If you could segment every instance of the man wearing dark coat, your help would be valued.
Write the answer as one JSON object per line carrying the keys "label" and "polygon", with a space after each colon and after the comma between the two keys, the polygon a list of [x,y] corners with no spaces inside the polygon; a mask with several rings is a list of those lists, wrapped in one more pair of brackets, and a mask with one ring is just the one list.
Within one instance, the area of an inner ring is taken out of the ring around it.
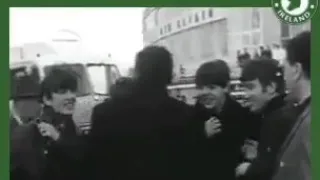
{"label": "man wearing dark coat", "polygon": [[[254,130],[258,128],[258,124],[254,124],[252,121],[253,117],[246,108],[242,107],[240,104],[230,97],[229,93],[228,84],[230,80],[230,70],[227,64],[222,60],[216,60],[205,63],[200,66],[196,73],[196,85],[199,91],[198,100],[196,104],[196,112],[195,119],[198,123],[198,130],[203,131],[196,134],[200,135],[197,140],[198,144],[198,151],[194,156],[199,160],[196,160],[197,166],[195,170],[198,172],[198,179],[212,179],[235,180],[235,175],[234,170],[241,159],[241,148],[247,138],[251,136],[255,136]],[[204,131],[200,126],[205,127],[206,131]]]}
{"label": "man wearing dark coat", "polygon": [[285,104],[284,98],[285,94],[284,81],[282,69],[275,60],[269,59],[263,59],[265,60],[253,61],[246,65],[241,75],[241,81],[243,82],[246,95],[247,106],[252,113],[260,114],[260,121],[262,122],[260,135],[258,140],[259,142],[257,150],[257,157],[253,160],[241,163],[236,170],[236,174],[240,179],[249,180],[270,180],[274,170],[276,155],[280,147],[284,140],[286,133],[292,124],[295,117],[296,117],[300,110],[292,106],[292,104]]}
{"label": "man wearing dark coat", "polygon": [[312,180],[311,171],[311,98],[311,83],[310,76],[311,32],[304,32],[289,41],[287,48],[287,60],[284,61],[284,72],[286,81],[286,85],[289,91],[288,100],[291,104],[293,103],[295,108],[299,109],[298,113],[290,130],[287,132],[285,140],[281,146],[279,153],[277,155],[276,170],[273,176],[272,180],[280,180],[284,179],[297,180]]}
{"label": "man wearing dark coat", "polygon": [[42,82],[42,87],[41,100],[43,104],[43,111],[39,118],[28,123],[16,127],[11,134],[11,143],[10,156],[11,160],[10,171],[10,180],[68,180],[76,178],[77,167],[78,163],[77,162],[80,156],[78,152],[80,141],[76,134],[75,125],[73,121],[72,116],[74,109],[76,97],[75,93],[77,88],[77,80],[68,72],[56,69],[51,72]]}
{"label": "man wearing dark coat", "polygon": [[88,179],[101,179],[126,180],[130,179],[151,180],[172,180],[190,178],[190,162],[188,159],[193,155],[189,153],[190,147],[187,132],[188,127],[191,120],[192,108],[184,103],[169,97],[166,87],[171,82],[173,67],[173,62],[171,53],[163,47],[155,46],[148,46],[136,54],[135,71],[132,86],[124,90],[119,90],[123,93],[115,93],[113,97],[107,101],[95,107],[92,116],[92,128],[89,134],[88,147],[88,151],[86,161],[86,171],[84,177]]}
{"label": "man wearing dark coat", "polygon": [[15,101],[11,100],[9,102],[9,108],[10,112],[9,116],[10,132],[11,133],[13,132],[15,128],[22,124],[23,124],[22,121],[19,116],[15,110],[14,106],[14,102]]}

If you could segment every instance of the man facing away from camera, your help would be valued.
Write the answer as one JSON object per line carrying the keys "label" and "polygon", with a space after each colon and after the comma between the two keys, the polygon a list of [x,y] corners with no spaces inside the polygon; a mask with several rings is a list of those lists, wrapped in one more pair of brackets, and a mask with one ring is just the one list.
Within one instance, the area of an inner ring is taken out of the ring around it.
{"label": "man facing away from camera", "polygon": [[236,169],[236,174],[240,179],[251,180],[270,180],[274,170],[276,157],[280,147],[284,140],[285,136],[294,120],[298,115],[299,109],[293,109],[291,105],[286,105],[284,100],[285,94],[284,81],[282,68],[278,66],[278,62],[276,60],[268,59],[263,60],[259,60],[253,61],[247,64],[244,69],[241,76],[241,81],[243,82],[246,95],[246,106],[250,108],[251,112],[260,114],[260,119],[256,119],[261,121],[261,125],[258,148],[257,149],[257,157],[251,161],[241,163]]}
{"label": "man facing away from camera", "polygon": [[184,103],[169,97],[167,90],[167,85],[171,82],[173,67],[173,62],[171,53],[163,47],[155,46],[146,47],[136,55],[135,70],[132,86],[126,94],[121,94],[120,98],[113,98],[95,107],[92,116],[92,128],[89,136],[86,173],[85,177],[88,179],[111,179],[124,180],[133,179],[148,180],[181,179],[190,178],[188,169],[189,159],[192,155],[188,153],[190,148],[187,134],[188,122],[191,116],[192,109]]}
{"label": "man facing away from camera", "polygon": [[228,93],[228,84],[230,80],[230,71],[228,65],[222,60],[217,60],[205,63],[200,66],[196,73],[196,78],[195,80],[198,91],[198,100],[195,107],[196,109],[196,119],[198,122],[199,127],[205,127],[205,131],[200,128],[195,128],[203,131],[198,133],[198,134],[203,136],[198,136],[197,143],[198,141],[199,151],[194,156],[198,159],[196,171],[197,171],[199,176],[197,179],[206,179],[210,178],[214,179],[235,180],[235,175],[234,170],[239,162],[241,155],[241,148],[245,140],[250,134],[253,125],[251,122],[251,116],[248,110],[244,108],[237,102],[230,97]]}
{"label": "man facing away from camera", "polygon": [[287,135],[285,140],[277,156],[277,162],[276,164],[277,170],[272,180],[280,180],[284,179],[297,180],[311,180],[311,127],[311,91],[310,68],[311,41],[310,40],[311,32],[303,32],[291,40],[290,40],[286,49],[287,53],[287,57],[284,61],[284,74],[286,81],[286,85],[289,92],[288,99],[289,103],[294,103],[295,108],[299,110],[298,116],[294,119],[294,123]]}
{"label": "man facing away from camera", "polygon": [[77,161],[79,157],[77,151],[79,147],[79,140],[76,134],[76,129],[72,117],[74,110],[76,99],[75,92],[77,88],[77,81],[74,76],[65,71],[56,69],[52,71],[43,81],[41,87],[41,100],[43,104],[43,111],[41,116],[37,119],[27,124],[16,127],[11,138],[11,167],[10,180],[68,180],[76,178],[75,174],[77,170]]}

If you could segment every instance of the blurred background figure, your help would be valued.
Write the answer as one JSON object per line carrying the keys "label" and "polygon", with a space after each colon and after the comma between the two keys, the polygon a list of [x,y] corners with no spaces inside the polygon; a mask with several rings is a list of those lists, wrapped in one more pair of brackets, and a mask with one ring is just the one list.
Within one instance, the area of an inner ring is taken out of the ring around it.
{"label": "blurred background figure", "polygon": [[238,66],[242,69],[245,65],[247,62],[251,60],[251,56],[246,48],[245,48],[241,51],[242,50],[238,50],[237,58]]}
{"label": "blurred background figure", "polygon": [[277,60],[278,62],[279,60],[279,64],[282,65],[286,55],[286,52],[285,51],[280,44],[276,43],[275,42],[272,46],[272,51],[273,59]]}
{"label": "blurred background figure", "polygon": [[272,57],[272,53],[271,49],[267,48],[264,48],[262,52],[261,53],[260,59],[272,59],[273,55]]}

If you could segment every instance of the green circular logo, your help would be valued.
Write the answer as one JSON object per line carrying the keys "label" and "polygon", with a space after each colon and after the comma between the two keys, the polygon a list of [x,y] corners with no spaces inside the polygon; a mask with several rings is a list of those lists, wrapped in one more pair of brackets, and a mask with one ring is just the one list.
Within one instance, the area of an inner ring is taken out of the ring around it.
{"label": "green circular logo", "polygon": [[272,0],[272,6],[275,12],[277,17],[284,22],[290,24],[294,25],[295,24],[302,24],[310,20],[315,13],[317,9],[318,5],[318,0]]}

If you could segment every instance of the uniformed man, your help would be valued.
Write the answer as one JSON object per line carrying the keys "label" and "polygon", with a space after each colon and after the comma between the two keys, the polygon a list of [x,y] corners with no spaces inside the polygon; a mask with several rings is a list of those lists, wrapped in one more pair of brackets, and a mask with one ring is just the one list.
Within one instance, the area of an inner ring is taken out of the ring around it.
{"label": "uniformed man", "polygon": [[295,110],[299,112],[298,116],[294,120],[294,124],[288,133],[286,138],[279,151],[276,164],[277,170],[272,180],[281,180],[285,179],[294,180],[311,180],[311,131],[311,114],[310,110],[311,106],[310,100],[311,100],[310,60],[311,48],[311,32],[303,32],[288,42],[287,50],[287,57],[284,63],[284,71],[287,87],[289,91],[288,101],[295,104]]}
{"label": "uniformed man", "polygon": [[43,113],[39,118],[27,124],[16,127],[11,138],[11,167],[10,171],[12,180],[68,180],[76,178],[77,167],[80,153],[78,153],[80,141],[76,134],[75,125],[72,118],[72,115],[74,111],[76,99],[77,81],[70,73],[62,70],[58,69],[54,70],[43,80],[42,85],[41,101],[43,105]]}
{"label": "uniformed man", "polygon": [[257,152],[257,157],[251,161],[241,163],[236,169],[236,176],[246,180],[269,180],[272,174],[276,155],[285,137],[286,132],[296,115],[296,113],[284,108],[285,104],[284,98],[285,94],[283,73],[281,68],[275,60],[269,59],[264,59],[266,60],[252,61],[246,65],[241,75],[241,81],[243,82],[244,90],[246,94],[246,105],[252,113],[260,114],[260,118],[256,120],[261,121],[259,141]]}

